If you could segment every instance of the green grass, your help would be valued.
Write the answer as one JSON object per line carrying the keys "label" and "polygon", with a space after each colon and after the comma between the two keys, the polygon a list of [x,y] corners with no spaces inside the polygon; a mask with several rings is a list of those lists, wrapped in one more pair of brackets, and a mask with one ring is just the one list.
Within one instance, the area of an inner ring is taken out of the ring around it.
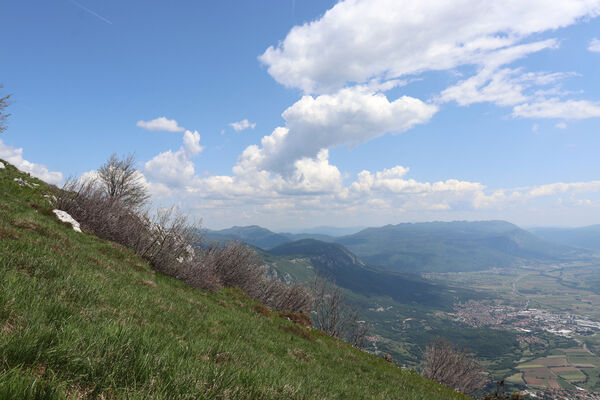
{"label": "green grass", "polygon": [[[0,398],[17,399],[107,398],[154,399],[460,399],[467,398],[425,379],[412,371],[402,369],[314,330],[305,330],[276,315],[266,316],[253,310],[255,303],[238,289],[227,289],[214,293],[198,290],[155,272],[130,250],[87,234],[80,234],[56,220],[49,212],[46,198],[48,187],[42,182],[22,174],[9,165],[0,171]],[[41,185],[37,187],[19,187],[12,179],[18,176]]]}
{"label": "green grass", "polygon": [[583,381],[586,379],[586,375],[584,374],[580,371],[576,369],[572,369],[574,370],[564,371],[558,371],[554,370],[555,374],[568,381]]}
{"label": "green grass", "polygon": [[524,364],[519,365],[515,368],[520,369],[539,368],[545,368],[544,366],[540,364],[530,363],[526,363]]}
{"label": "green grass", "polygon": [[521,372],[517,373],[516,373],[506,378],[506,381],[510,383],[521,385],[525,385],[525,383],[523,379],[523,373]]}

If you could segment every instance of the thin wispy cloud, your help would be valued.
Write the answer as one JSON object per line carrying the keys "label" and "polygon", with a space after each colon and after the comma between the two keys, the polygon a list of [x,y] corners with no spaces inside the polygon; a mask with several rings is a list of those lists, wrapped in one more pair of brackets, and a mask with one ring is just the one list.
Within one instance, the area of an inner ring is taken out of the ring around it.
{"label": "thin wispy cloud", "polygon": [[113,23],[109,20],[101,15],[82,4],[74,0],[70,0],[71,3],[75,5],[81,9],[94,16],[106,23],[112,25]]}

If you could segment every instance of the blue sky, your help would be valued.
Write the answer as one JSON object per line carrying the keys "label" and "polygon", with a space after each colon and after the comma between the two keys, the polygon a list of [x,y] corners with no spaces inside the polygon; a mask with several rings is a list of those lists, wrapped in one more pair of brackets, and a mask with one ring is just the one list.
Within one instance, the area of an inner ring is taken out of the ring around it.
{"label": "blue sky", "polygon": [[449,5],[439,1],[403,2],[398,0],[185,2],[72,0],[26,1],[1,3],[4,31],[10,33],[1,45],[0,81],[14,101],[7,131],[0,138],[0,157],[46,180],[59,183],[70,175],[90,174],[112,153],[135,153],[140,170],[157,205],[174,204],[212,228],[256,224],[275,229],[296,229],[320,225],[378,225],[411,221],[504,219],[525,226],[576,226],[600,223],[600,16],[600,0],[575,0],[567,2],[458,0]]}

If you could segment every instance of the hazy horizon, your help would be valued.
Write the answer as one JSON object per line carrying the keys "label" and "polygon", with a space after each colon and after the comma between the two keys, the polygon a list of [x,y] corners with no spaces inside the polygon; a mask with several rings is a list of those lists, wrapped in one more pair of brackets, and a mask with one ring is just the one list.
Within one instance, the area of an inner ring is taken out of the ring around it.
{"label": "hazy horizon", "polygon": [[269,230],[276,233],[289,233],[293,234],[302,233],[311,233],[322,230],[354,230],[357,232],[364,229],[382,227],[388,225],[396,225],[406,223],[414,224],[423,223],[448,222],[479,222],[502,221],[513,224],[524,230],[545,229],[574,229],[591,227],[600,225],[600,224],[594,224],[571,226],[566,225],[562,226],[551,225],[545,226],[530,226],[517,224],[508,220],[430,220],[426,221],[403,221],[378,225],[352,226],[336,226],[330,225],[312,226],[293,228],[276,228],[258,224],[238,225],[234,225],[219,227],[210,227],[202,225],[201,229],[215,230],[213,231],[228,229],[236,227],[258,226]]}

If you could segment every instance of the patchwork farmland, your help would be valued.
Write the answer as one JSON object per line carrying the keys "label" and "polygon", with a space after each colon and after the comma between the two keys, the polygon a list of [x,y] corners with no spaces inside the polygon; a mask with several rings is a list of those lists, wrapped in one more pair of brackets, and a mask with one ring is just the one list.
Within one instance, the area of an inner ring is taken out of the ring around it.
{"label": "patchwork farmland", "polygon": [[535,388],[539,388],[558,389],[563,388],[570,389],[575,387],[593,387],[598,383],[600,372],[600,358],[580,348],[573,348],[571,349],[561,349],[555,350],[555,354],[545,357],[525,361],[516,367],[520,372],[511,376],[507,380],[512,383],[520,384],[524,383],[529,386]]}

